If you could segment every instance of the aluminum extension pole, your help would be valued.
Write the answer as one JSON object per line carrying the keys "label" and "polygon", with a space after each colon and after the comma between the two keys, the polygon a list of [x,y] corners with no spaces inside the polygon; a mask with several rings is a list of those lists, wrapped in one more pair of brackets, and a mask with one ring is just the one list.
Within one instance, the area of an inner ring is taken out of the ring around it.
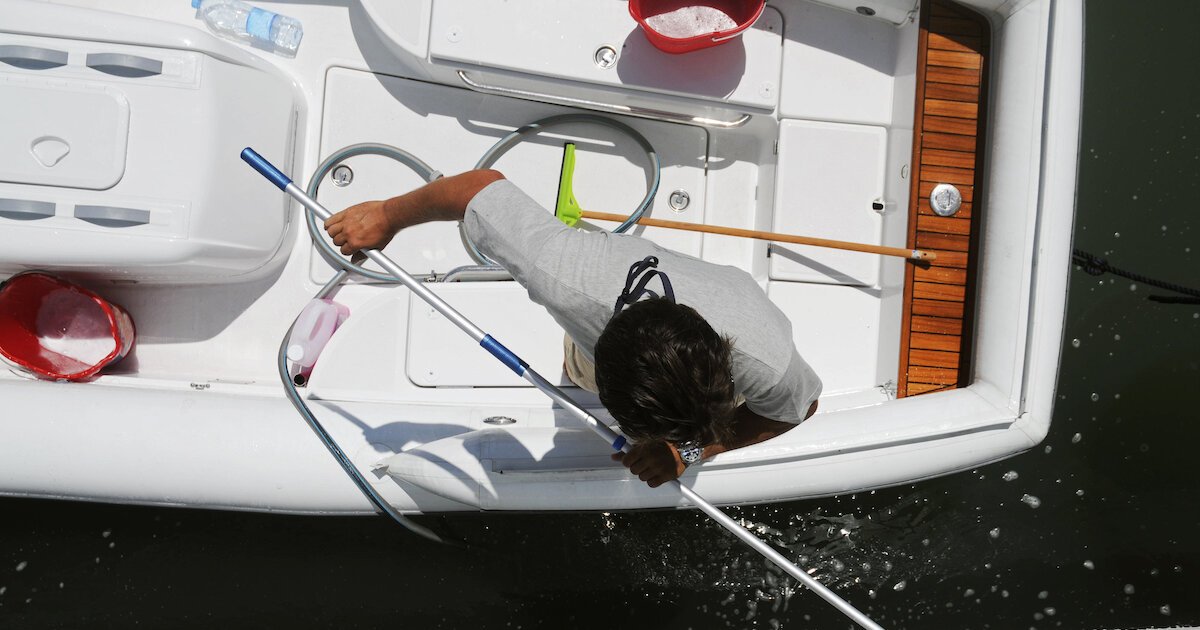
{"label": "aluminum extension pole", "polygon": [[[378,250],[363,250],[366,255],[462,330],[500,361],[583,422],[618,451],[626,452],[628,448],[625,437],[616,433],[576,403],[557,387],[545,379],[521,359],[463,316],[451,306]],[[795,579],[802,583],[862,627],[871,630],[884,630],[879,625],[731,518],[676,479],[673,483],[685,498],[727,530]],[[333,214],[310,197],[274,166],[250,148],[245,148],[241,154],[242,159],[270,181],[321,219],[326,220]]]}

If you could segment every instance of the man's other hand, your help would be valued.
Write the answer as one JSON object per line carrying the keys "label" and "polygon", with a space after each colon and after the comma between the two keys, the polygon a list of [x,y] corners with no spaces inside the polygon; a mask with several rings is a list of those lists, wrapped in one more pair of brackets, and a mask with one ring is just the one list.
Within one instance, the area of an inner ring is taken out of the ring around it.
{"label": "man's other hand", "polygon": [[343,255],[349,255],[364,249],[382,249],[391,241],[397,230],[392,226],[382,201],[368,201],[350,207],[332,216],[325,222],[324,227],[333,240],[334,245],[338,246]]}
{"label": "man's other hand", "polygon": [[641,480],[646,482],[652,489],[679,477],[684,471],[686,467],[680,458],[678,451],[668,443],[663,441],[635,444],[627,453],[615,453],[611,456],[614,461],[619,461]]}

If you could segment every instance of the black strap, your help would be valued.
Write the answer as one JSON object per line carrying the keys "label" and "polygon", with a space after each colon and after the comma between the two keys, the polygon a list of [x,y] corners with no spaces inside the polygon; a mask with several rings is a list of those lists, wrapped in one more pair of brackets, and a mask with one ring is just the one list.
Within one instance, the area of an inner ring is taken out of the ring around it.
{"label": "black strap", "polygon": [[642,260],[634,263],[628,271],[625,286],[615,303],[612,318],[614,318],[622,311],[625,306],[635,303],[645,294],[655,295],[652,291],[646,288],[647,284],[656,276],[660,278],[664,292],[663,297],[675,302],[673,288],[667,275],[663,272],[657,270],[658,259],[654,256],[648,256]]}

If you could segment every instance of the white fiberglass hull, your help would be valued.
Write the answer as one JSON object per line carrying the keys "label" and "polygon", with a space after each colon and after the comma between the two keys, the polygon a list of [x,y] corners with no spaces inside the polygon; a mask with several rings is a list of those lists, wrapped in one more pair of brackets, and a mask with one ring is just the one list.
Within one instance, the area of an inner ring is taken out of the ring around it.
{"label": "white fiberglass hull", "polygon": [[[808,343],[832,376],[818,415],[779,438],[712,458],[687,471],[681,481],[714,504],[758,503],[824,496],[901,484],[972,468],[1034,447],[1048,432],[1060,351],[1074,201],[1082,48],[1082,8],[1074,3],[1041,0],[1010,8],[1010,3],[970,3],[993,19],[996,48],[986,173],[988,218],[981,240],[974,363],[970,387],[894,400],[885,385],[894,368],[895,267],[884,264],[867,288],[777,279],[764,246],[704,239],[668,241],[710,259],[749,268],[782,306],[827,298],[823,326],[862,320],[873,341],[816,330]],[[110,282],[113,270],[84,270],[53,258],[31,265],[75,277],[130,309],[139,323],[139,346],[131,363],[90,383],[53,383],[0,373],[0,495],[297,513],[368,513],[372,507],[288,403],[273,370],[274,351],[290,320],[329,275],[302,228],[296,207],[279,241],[218,249],[201,242],[186,261],[160,261],[135,284]],[[353,283],[337,295],[354,313],[327,348],[304,393],[320,422],[383,497],[404,513],[474,510],[605,510],[685,507],[682,497],[669,487],[651,490],[608,459],[608,445],[578,427],[539,393],[467,368],[493,361],[486,353],[447,333],[405,289]],[[392,33],[376,3],[272,5],[272,9],[299,17],[308,29],[298,57],[285,59],[222,42],[199,30],[190,11],[153,3],[65,3],[126,13],[104,14],[48,3],[7,0],[14,18],[0,33],[24,41],[79,38],[178,51],[212,76],[237,70],[208,70],[213,60],[277,77],[279,99],[291,100],[291,132],[280,151],[294,144],[297,183],[329,152],[363,137],[355,125],[379,116],[378,134],[429,146],[421,156],[448,172],[467,168],[497,134],[484,128],[465,154],[434,155],[443,135],[396,123],[417,111],[432,129],[443,122],[421,106],[470,109],[450,121],[494,111],[506,128],[564,109],[448,88],[457,78],[453,68],[429,60],[427,35]],[[765,107],[754,93],[744,98],[751,122],[733,131],[667,123],[635,123],[653,142],[705,147],[706,161],[664,169],[665,189],[691,186],[693,203],[737,209],[727,194],[751,200],[747,216],[771,201],[763,190],[776,188],[772,145],[787,111],[789,48],[784,40],[783,107]],[[535,312],[513,302],[518,292],[500,283],[437,287],[519,355]],[[197,171],[198,184],[177,203],[200,203],[209,188],[229,187],[229,197],[275,191],[239,162],[223,181],[204,181],[214,174]],[[557,377],[556,332],[531,336],[533,363],[544,375]],[[903,155],[911,123],[868,120],[877,113],[848,107],[897,144],[886,155]],[[835,9],[796,2],[779,15],[858,24]],[[913,26],[870,23],[868,28],[906,42]],[[406,103],[405,112],[371,111],[371,103],[391,95]],[[567,388],[600,418],[608,418],[593,396]],[[901,168],[885,165],[889,190],[902,188]],[[322,200],[334,209],[352,200],[331,189]],[[894,72],[896,103],[906,96],[903,72]],[[718,224],[739,220],[714,209],[704,219]],[[854,308],[863,302],[884,304],[864,319]],[[36,187],[9,185],[5,195],[38,193]],[[414,2],[422,19],[428,21],[431,2]],[[894,116],[912,105],[897,104],[879,116]],[[499,427],[487,422],[498,415],[517,422]],[[194,274],[175,284],[162,279],[171,274]],[[214,276],[241,276],[226,288]],[[425,51],[406,59],[407,42]],[[236,161],[222,146],[215,161]],[[355,169],[367,181],[375,165]],[[363,105],[365,112],[347,110],[349,100]],[[885,217],[880,238],[893,233]]]}

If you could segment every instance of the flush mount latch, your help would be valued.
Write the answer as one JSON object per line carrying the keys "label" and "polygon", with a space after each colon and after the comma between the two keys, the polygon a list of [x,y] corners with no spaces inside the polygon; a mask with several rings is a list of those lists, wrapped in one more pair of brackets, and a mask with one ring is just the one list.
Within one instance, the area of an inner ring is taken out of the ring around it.
{"label": "flush mount latch", "polygon": [[342,164],[334,168],[330,176],[334,184],[339,187],[343,187],[347,186],[353,181],[354,175],[352,170],[348,165]]}
{"label": "flush mount latch", "polygon": [[938,184],[932,191],[930,197],[930,205],[935,214],[945,217],[953,216],[958,212],[962,204],[962,197],[960,191],[954,186],[950,184]]}

